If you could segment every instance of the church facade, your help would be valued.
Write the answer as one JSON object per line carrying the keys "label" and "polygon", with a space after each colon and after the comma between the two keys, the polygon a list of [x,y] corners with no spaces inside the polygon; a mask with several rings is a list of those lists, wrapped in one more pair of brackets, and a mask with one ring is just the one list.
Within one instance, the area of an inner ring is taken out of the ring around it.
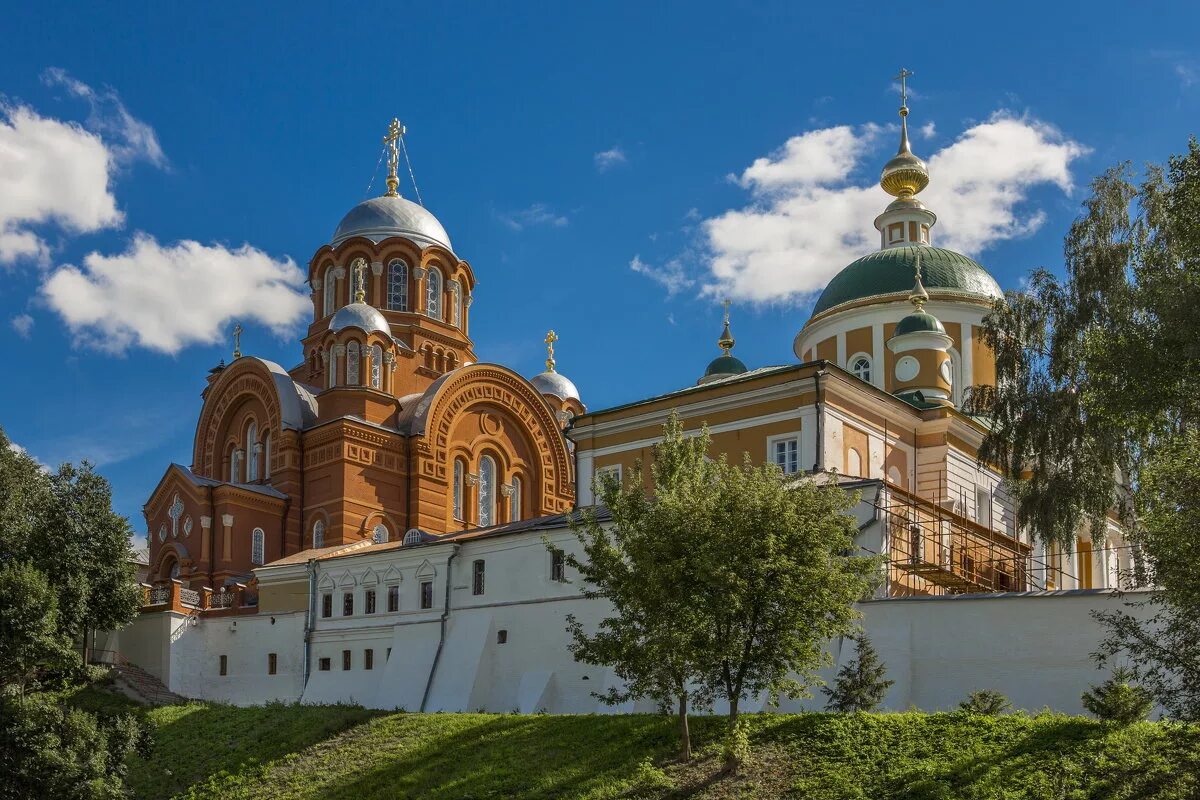
{"label": "church facade", "polygon": [[[987,270],[971,258],[934,246],[936,215],[917,198],[931,176],[909,144],[903,103],[900,148],[882,171],[880,185],[892,198],[875,221],[881,248],[852,262],[831,281],[794,339],[795,363],[750,368],[735,353],[728,308],[716,355],[693,385],[590,413],[553,363],[529,381],[501,366],[477,363],[468,330],[476,279],[432,214],[395,194],[394,159],[388,194],[356,206],[309,263],[314,317],[302,342],[304,361],[289,370],[248,356],[210,374],[190,468],[172,464],[145,508],[152,546],[145,613],[107,645],[152,672],[180,694],[242,704],[279,700],[435,711],[605,712],[594,695],[618,684],[611,669],[574,662],[567,647],[566,616],[597,625],[608,609],[576,582],[563,557],[579,546],[568,524],[569,511],[594,502],[593,479],[603,471],[628,476],[637,460],[648,464],[669,413],[677,411],[688,430],[708,426],[714,453],[772,463],[798,480],[834,481],[860,498],[854,509],[860,551],[881,555],[885,573],[876,596],[860,604],[864,625],[895,679],[886,707],[952,708],[971,690],[994,687],[1020,707],[1079,711],[1079,695],[1096,677],[1090,657],[1101,633],[1089,612],[1120,603],[1113,590],[1130,563],[1130,551],[1115,521],[1101,543],[1082,530],[1074,547],[1048,547],[1018,523],[999,471],[977,459],[986,424],[961,410],[965,387],[995,382],[995,362],[981,335],[983,319],[1002,292]],[[831,673],[854,651],[830,641]],[[803,699],[784,699],[784,711],[810,707]]]}
{"label": "church facade", "polygon": [[145,506],[152,581],[177,579],[194,591],[252,581],[252,569],[302,551],[363,541],[382,543],[401,540],[411,530],[425,537],[559,513],[574,504],[573,459],[561,429],[583,407],[573,383],[554,371],[552,349],[546,372],[529,380],[500,365],[478,363],[469,330],[476,280],[472,267],[456,255],[444,227],[427,209],[398,195],[395,169],[398,122],[387,137],[392,151],[387,193],[354,206],[308,264],[308,283],[312,290],[312,319],[300,343],[304,360],[289,369],[240,352],[208,375],[190,466],[171,464]]}

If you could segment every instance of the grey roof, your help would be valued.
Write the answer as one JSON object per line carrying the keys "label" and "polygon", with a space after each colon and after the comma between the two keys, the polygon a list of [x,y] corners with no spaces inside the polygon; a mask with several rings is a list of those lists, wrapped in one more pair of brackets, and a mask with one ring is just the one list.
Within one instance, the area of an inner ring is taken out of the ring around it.
{"label": "grey roof", "polygon": [[574,383],[560,373],[547,371],[539,374],[530,379],[530,383],[542,394],[547,394],[557,397],[561,400],[575,399],[580,401],[580,395]]}
{"label": "grey roof", "polygon": [[332,243],[335,247],[351,237],[362,236],[376,242],[395,236],[403,236],[422,246],[434,244],[453,250],[448,235],[436,217],[422,206],[401,197],[381,196],[364,201],[356,206],[344,217],[334,233]]}
{"label": "grey roof", "polygon": [[330,332],[337,332],[353,326],[366,332],[379,332],[390,336],[390,326],[379,310],[365,303],[356,302],[347,305],[337,310],[330,321],[329,328]]}
{"label": "grey roof", "polygon": [[236,483],[198,476],[187,467],[176,463],[171,465],[183,472],[185,477],[197,486],[212,487],[227,485],[235,486],[240,489],[263,495],[280,499],[286,499],[288,495],[268,485]]}
{"label": "grey roof", "polygon": [[282,427],[295,430],[302,430],[314,423],[317,417],[317,402],[314,392],[293,380],[286,370],[276,363],[256,357],[248,357],[260,362],[271,374],[275,382],[280,404]]}
{"label": "grey roof", "polygon": [[743,373],[720,376],[703,384],[690,386],[669,392],[594,411],[589,411],[583,416],[592,417],[628,408],[652,403],[667,399],[707,390],[714,386],[757,378],[768,374],[793,370],[797,371],[816,362],[799,364],[768,366],[756,368]]}

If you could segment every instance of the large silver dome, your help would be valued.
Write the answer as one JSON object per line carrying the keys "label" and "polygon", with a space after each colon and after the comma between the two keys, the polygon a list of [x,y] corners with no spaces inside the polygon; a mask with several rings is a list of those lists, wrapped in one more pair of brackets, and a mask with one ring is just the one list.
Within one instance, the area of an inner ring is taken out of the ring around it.
{"label": "large silver dome", "polygon": [[571,380],[556,372],[543,372],[530,379],[531,384],[541,393],[552,395],[564,401],[571,399],[581,401],[578,390]]}
{"label": "large silver dome", "polygon": [[435,244],[452,249],[449,237],[441,223],[425,208],[402,197],[381,196],[364,201],[356,206],[344,217],[334,233],[332,245],[336,246],[353,236],[363,236],[377,243],[392,236],[403,236],[422,246]]}
{"label": "large silver dome", "polygon": [[337,332],[349,327],[355,327],[366,332],[378,332],[390,335],[390,326],[378,309],[364,303],[353,303],[339,308],[330,321],[329,330],[333,332]]}

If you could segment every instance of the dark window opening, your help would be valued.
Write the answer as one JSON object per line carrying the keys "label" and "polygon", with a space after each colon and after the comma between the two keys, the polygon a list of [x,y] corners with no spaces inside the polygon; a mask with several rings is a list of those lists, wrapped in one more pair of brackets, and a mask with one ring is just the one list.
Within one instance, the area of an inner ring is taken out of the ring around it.
{"label": "dark window opening", "polygon": [[364,649],[364,670],[369,670],[373,669],[373,649]]}
{"label": "dark window opening", "polygon": [[219,655],[219,676],[227,676],[227,655]]}
{"label": "dark window opening", "polygon": [[277,674],[277,653],[268,653],[268,674],[273,675]]}
{"label": "dark window opening", "polygon": [[422,581],[420,585],[420,607],[423,609],[431,609],[433,606],[433,581]]}
{"label": "dark window opening", "polygon": [[322,597],[322,618],[328,618],[332,616],[332,593],[325,593]]}
{"label": "dark window opening", "polygon": [[399,586],[390,586],[387,590],[387,612],[397,612],[399,609]]}
{"label": "dark window opening", "polygon": [[508,633],[506,629],[502,629],[497,631],[497,644],[506,644],[508,637]]}
{"label": "dark window opening", "polygon": [[554,549],[551,556],[552,560],[551,567],[551,580],[557,582],[565,582],[565,552],[559,549]]}
{"label": "dark window opening", "polygon": [[483,595],[485,584],[485,563],[482,559],[473,561],[472,595]]}
{"label": "dark window opening", "polygon": [[354,612],[354,594],[351,592],[347,592],[343,594],[343,607],[342,616],[352,616]]}
{"label": "dark window opening", "polygon": [[342,650],[342,669],[345,671],[351,669],[351,665],[352,657],[350,650]]}
{"label": "dark window opening", "polygon": [[318,667],[320,671],[330,671],[331,667],[331,659],[327,657],[319,658],[319,667]]}
{"label": "dark window opening", "polygon": [[376,611],[376,594],[375,590],[367,590],[365,593],[365,614],[374,614]]}

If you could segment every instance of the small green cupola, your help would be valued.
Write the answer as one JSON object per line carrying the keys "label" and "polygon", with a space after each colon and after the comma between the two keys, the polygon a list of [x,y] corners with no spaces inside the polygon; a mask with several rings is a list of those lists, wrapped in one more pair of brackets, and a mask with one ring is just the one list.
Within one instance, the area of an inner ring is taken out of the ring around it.
{"label": "small green cupola", "polygon": [[949,351],[953,341],[938,318],[924,309],[929,297],[922,281],[919,250],[912,289],[909,299],[915,309],[899,321],[885,346],[895,355],[893,373],[890,377],[892,392],[902,398],[918,398],[923,404],[952,405],[953,371]]}
{"label": "small green cupola", "polygon": [[718,347],[722,350],[722,354],[710,362],[703,375],[696,383],[701,385],[747,372],[748,368],[741,360],[731,354],[735,341],[731,333],[729,321],[729,301],[725,300],[725,305],[723,330],[718,342]]}

